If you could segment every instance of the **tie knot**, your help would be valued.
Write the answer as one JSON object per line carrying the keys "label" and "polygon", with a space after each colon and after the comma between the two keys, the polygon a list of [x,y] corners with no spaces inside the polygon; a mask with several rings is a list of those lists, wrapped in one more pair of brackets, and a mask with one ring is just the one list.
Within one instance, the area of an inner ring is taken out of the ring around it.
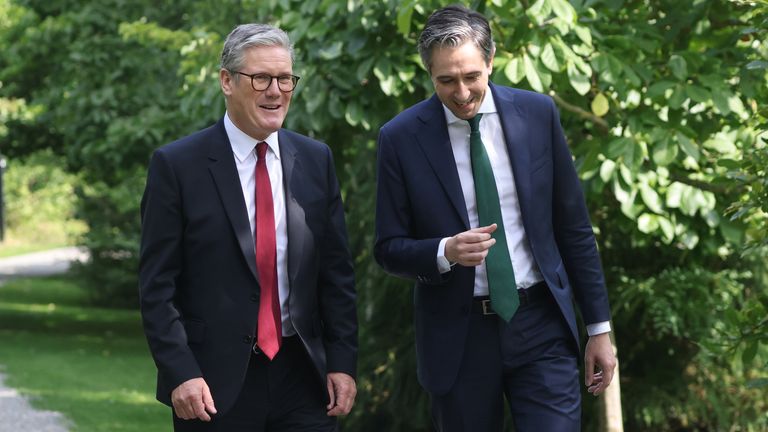
{"label": "tie knot", "polygon": [[478,113],[477,115],[472,118],[467,120],[470,126],[470,129],[471,133],[479,132],[479,126],[480,120],[482,117],[482,113]]}
{"label": "tie knot", "polygon": [[262,159],[266,156],[267,148],[268,146],[266,142],[259,142],[256,147],[256,150],[258,159]]}

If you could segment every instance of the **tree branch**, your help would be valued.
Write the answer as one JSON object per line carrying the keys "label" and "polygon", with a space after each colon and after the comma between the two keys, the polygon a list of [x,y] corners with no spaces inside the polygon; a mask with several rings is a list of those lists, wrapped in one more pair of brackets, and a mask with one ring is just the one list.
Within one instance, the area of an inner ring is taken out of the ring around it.
{"label": "tree branch", "polygon": [[569,103],[562,99],[558,94],[553,91],[550,91],[550,96],[554,99],[556,103],[564,109],[571,112],[575,113],[582,118],[589,120],[593,122],[600,127],[602,132],[608,132],[609,128],[609,124],[602,118],[597,116],[592,113],[581,108],[575,105]]}

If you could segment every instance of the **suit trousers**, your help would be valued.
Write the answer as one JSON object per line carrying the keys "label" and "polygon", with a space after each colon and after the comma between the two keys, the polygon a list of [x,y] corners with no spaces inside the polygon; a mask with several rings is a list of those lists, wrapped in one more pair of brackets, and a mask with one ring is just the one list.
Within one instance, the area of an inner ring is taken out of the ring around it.
{"label": "suit trousers", "polygon": [[173,415],[174,431],[179,432],[332,432],[337,431],[337,418],[327,416],[328,395],[324,385],[319,382],[315,369],[298,336],[283,338],[283,345],[272,361],[257,350],[251,356],[245,379],[240,393],[232,409],[225,413],[214,415],[209,423],[198,420],[184,420]]}
{"label": "suit trousers", "polygon": [[484,315],[475,311],[471,315],[464,355],[457,378],[452,388],[445,394],[431,394],[433,424],[436,430],[442,432],[496,432],[502,430],[504,402],[506,396],[516,432],[539,432],[543,431],[576,432],[580,431],[581,399],[579,382],[578,351],[566,322],[548,288],[543,286],[546,294],[536,301],[521,305],[510,322],[506,323],[496,315]]}

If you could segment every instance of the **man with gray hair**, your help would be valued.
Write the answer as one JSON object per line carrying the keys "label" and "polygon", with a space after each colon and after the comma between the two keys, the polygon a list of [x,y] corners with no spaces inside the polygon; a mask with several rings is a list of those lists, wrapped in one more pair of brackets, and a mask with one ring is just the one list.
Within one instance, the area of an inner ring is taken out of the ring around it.
{"label": "man with gray hair", "polygon": [[331,151],[325,144],[281,128],[299,77],[293,74],[293,49],[286,33],[269,25],[249,24],[236,27],[224,42],[219,76],[227,113],[215,125],[157,149],[152,156],[141,206],[142,228],[139,271],[141,308],[145,332],[158,370],[157,399],[173,408],[175,431],[336,431],[336,416],[349,414],[356,394],[357,328],[354,281],[341,199]]}
{"label": "man with gray hair", "polygon": [[487,18],[461,6],[448,6],[431,14],[419,39],[419,51],[435,88],[435,96],[405,110],[381,128],[379,136],[375,258],[387,272],[417,281],[414,293],[416,343],[419,381],[431,395],[433,423],[438,431],[501,431],[503,420],[503,401],[506,396],[517,432],[580,430],[579,342],[573,300],[578,304],[590,335],[584,353],[587,391],[597,396],[610,384],[616,363],[609,337],[610,312],[600,260],[579,181],[552,100],[541,94],[495,85],[489,81],[495,49]]}

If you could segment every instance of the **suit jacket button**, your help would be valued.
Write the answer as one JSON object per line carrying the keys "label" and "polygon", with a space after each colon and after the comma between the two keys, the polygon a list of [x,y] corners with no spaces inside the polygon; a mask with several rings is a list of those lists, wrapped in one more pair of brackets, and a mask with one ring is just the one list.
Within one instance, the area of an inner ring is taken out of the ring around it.
{"label": "suit jacket button", "polygon": [[469,309],[470,309],[468,305],[463,305],[461,309],[462,313],[465,315],[469,314]]}
{"label": "suit jacket button", "polygon": [[250,300],[253,302],[258,302],[259,300],[259,296],[258,296],[254,294],[254,296],[253,294],[250,298]]}
{"label": "suit jacket button", "polygon": [[243,343],[248,344],[250,344],[252,342],[253,338],[252,336],[248,335],[243,337]]}

